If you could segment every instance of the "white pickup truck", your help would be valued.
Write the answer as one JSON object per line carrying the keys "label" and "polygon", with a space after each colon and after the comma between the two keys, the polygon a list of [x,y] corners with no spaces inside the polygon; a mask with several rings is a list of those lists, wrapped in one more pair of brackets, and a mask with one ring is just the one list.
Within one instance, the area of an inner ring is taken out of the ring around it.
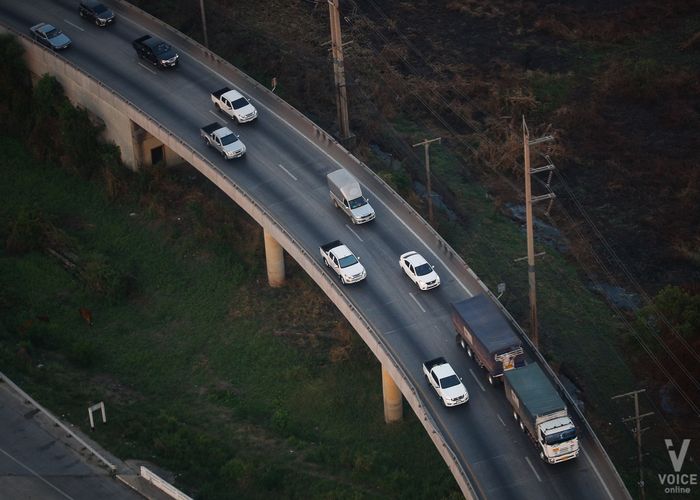
{"label": "white pickup truck", "polygon": [[246,152],[246,146],[240,141],[239,136],[226,127],[216,122],[215,122],[200,128],[201,136],[207,145],[211,146],[218,150],[226,160],[243,156]]}
{"label": "white pickup truck", "polygon": [[465,403],[469,400],[469,395],[466,388],[449,363],[442,357],[438,357],[423,363],[423,371],[426,378],[430,384],[438,394],[438,396],[446,407],[456,406]]}
{"label": "white pickup truck", "polygon": [[365,269],[359,261],[359,258],[354,255],[347,246],[336,240],[321,246],[320,251],[321,256],[326,266],[331,268],[338,276],[343,284],[356,283],[366,278],[367,274]]}
{"label": "white pickup truck", "polygon": [[236,120],[239,124],[252,121],[258,116],[256,108],[238,91],[225,87],[211,93],[211,99],[218,110],[223,112]]}

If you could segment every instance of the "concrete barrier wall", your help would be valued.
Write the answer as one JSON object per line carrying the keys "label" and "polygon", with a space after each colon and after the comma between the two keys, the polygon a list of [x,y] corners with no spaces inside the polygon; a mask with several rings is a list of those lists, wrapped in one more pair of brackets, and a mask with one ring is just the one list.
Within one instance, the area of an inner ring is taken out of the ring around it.
{"label": "concrete barrier wall", "polygon": [[141,465],[140,470],[140,476],[172,498],[176,500],[191,500],[193,499],[145,467]]}

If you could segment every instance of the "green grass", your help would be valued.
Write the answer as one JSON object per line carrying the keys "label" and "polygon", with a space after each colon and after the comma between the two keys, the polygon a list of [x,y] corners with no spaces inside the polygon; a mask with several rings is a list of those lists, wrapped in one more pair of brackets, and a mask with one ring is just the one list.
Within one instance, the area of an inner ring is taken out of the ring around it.
{"label": "green grass", "polygon": [[[380,367],[361,340],[353,334],[334,308],[299,268],[290,263],[288,286],[270,290],[265,283],[259,230],[247,220],[248,232],[260,241],[241,247],[228,247],[225,240],[210,242],[195,238],[202,222],[190,213],[178,223],[155,219],[134,202],[108,203],[100,188],[49,166],[37,164],[15,143],[3,140],[0,231],[4,243],[10,224],[21,210],[38,210],[69,237],[79,260],[92,253],[109,257],[109,263],[132,263],[138,290],[126,299],[110,300],[93,295],[52,256],[38,252],[21,255],[0,254],[0,362],[8,375],[56,413],[86,429],[85,407],[97,401],[105,401],[109,423],[99,426],[90,436],[121,458],[148,459],[179,474],[177,484],[203,498],[321,497],[325,498],[459,496],[453,479],[416,418],[408,412],[403,423],[388,426],[383,423]],[[91,309],[95,326],[88,327],[77,313],[80,306]],[[337,346],[347,347],[348,358],[337,360],[330,355]],[[223,205],[232,218],[247,219],[236,207]],[[17,354],[20,346],[28,346],[30,364]],[[178,232],[172,224],[186,225]]]}

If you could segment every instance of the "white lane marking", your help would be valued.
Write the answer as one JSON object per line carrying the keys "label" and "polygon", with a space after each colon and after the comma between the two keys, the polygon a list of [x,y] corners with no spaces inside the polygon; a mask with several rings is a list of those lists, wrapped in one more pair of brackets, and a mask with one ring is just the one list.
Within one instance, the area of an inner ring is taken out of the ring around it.
{"label": "white lane marking", "polygon": [[153,69],[146,66],[140,62],[139,61],[138,65],[145,69],[154,75],[158,74],[153,70]]}
{"label": "white lane marking", "polygon": [[415,296],[414,295],[413,293],[409,293],[409,294],[414,301],[422,311],[424,314],[426,311]]}
{"label": "white lane marking", "polygon": [[[375,198],[419,241],[423,244],[426,249],[447,271],[464,290],[469,297],[473,297],[473,293],[463,284],[438,255],[434,253],[432,249],[385,203],[380,198],[375,196]],[[304,134],[290,123],[283,119],[280,115],[264,104],[257,100],[257,104],[273,115],[279,120],[295,132],[339,167],[344,168],[342,164],[336,160],[311,139]],[[215,74],[229,84],[233,85],[229,80],[214,69],[208,66],[196,57],[192,59],[202,66],[207,70]],[[368,192],[372,193],[367,189]]]}
{"label": "white lane marking", "polygon": [[35,471],[23,463],[18,460],[10,454],[4,450],[5,449],[0,448],[0,452],[4,454],[9,458],[22,467],[56,491],[66,498],[70,500],[76,500],[70,496],[48,481],[40,475]]}
{"label": "white lane marking", "polygon": [[221,117],[213,111],[211,110],[209,110],[209,114],[210,112],[215,118],[219,119]]}
{"label": "white lane marking", "polygon": [[530,467],[534,473],[538,481],[538,482],[542,482],[541,478],[540,477],[532,463],[529,458],[530,457],[524,457]]}
{"label": "white lane marking", "polygon": [[498,413],[497,416],[499,420],[502,424],[505,428],[506,426],[506,425],[502,418]]}
{"label": "white lane marking", "polygon": [[579,442],[580,449],[593,469],[599,481],[602,485],[610,500],[615,500],[598,470],[595,466],[593,462],[588,455],[585,450],[581,445],[580,440]]}
{"label": "white lane marking", "polygon": [[485,388],[484,387],[478,379],[476,375],[470,367],[469,371],[476,382],[479,386],[483,392],[485,392]]}
{"label": "white lane marking", "polygon": [[345,224],[345,227],[361,242],[363,242],[362,238],[347,224]]}
{"label": "white lane marking", "polygon": [[64,22],[83,32],[85,31],[83,28],[65,19],[64,18]]}
{"label": "white lane marking", "polygon": [[291,177],[294,181],[298,181],[297,177],[296,177],[287,169],[282,165],[280,164],[278,164],[279,169],[280,168]]}

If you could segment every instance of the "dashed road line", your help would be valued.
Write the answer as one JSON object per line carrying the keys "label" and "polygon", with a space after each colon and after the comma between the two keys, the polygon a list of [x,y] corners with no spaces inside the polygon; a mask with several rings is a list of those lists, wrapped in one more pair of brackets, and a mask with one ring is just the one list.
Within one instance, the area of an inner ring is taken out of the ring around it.
{"label": "dashed road line", "polygon": [[363,239],[347,224],[345,224],[345,227],[361,242],[363,242]]}
{"label": "dashed road line", "polygon": [[153,70],[153,69],[146,66],[140,62],[139,61],[138,65],[145,69],[154,75],[158,74]]}
{"label": "dashed road line", "polygon": [[298,181],[297,177],[296,177],[287,169],[282,165],[278,163],[278,167],[281,169],[291,177],[294,181]]}
{"label": "dashed road line", "polygon": [[83,28],[65,19],[64,18],[64,22],[83,32],[85,31]]}
{"label": "dashed road line", "polygon": [[414,301],[416,303],[423,313],[427,312],[426,311],[415,296],[414,295],[413,293],[409,293],[409,294]]}
{"label": "dashed road line", "polygon": [[470,367],[469,371],[476,382],[479,386],[483,392],[485,392],[485,388],[484,387],[477,377],[473,370]]}
{"label": "dashed road line", "polygon": [[497,414],[497,416],[499,420],[502,424],[505,428],[506,426],[506,425],[504,421],[500,415],[501,414]]}
{"label": "dashed road line", "polygon": [[212,114],[216,119],[217,117],[217,121],[220,117],[220,115],[219,115],[212,110],[208,110],[208,112]]}
{"label": "dashed road line", "polygon": [[524,457],[526,461],[534,473],[538,481],[538,482],[542,482],[541,478],[537,472],[535,468],[529,458],[528,456]]}

